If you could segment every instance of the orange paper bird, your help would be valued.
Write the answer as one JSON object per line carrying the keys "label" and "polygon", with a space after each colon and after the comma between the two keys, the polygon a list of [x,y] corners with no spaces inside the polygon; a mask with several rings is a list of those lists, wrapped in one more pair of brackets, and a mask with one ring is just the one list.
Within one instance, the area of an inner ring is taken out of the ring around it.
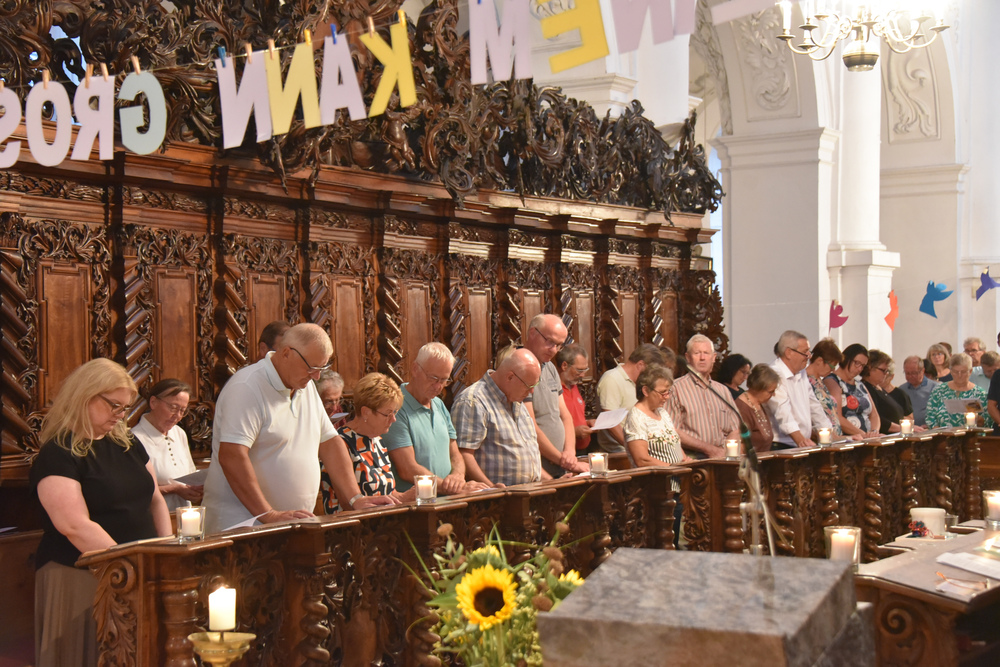
{"label": "orange paper bird", "polygon": [[898,305],[898,300],[893,289],[888,296],[890,304],[890,310],[886,317],[884,318],[890,329],[890,330],[894,330],[894,325],[897,318],[899,310]]}
{"label": "orange paper bird", "polygon": [[849,318],[849,316],[843,316],[843,307],[835,300],[831,302],[830,313],[830,324],[829,326],[830,330],[842,326]]}

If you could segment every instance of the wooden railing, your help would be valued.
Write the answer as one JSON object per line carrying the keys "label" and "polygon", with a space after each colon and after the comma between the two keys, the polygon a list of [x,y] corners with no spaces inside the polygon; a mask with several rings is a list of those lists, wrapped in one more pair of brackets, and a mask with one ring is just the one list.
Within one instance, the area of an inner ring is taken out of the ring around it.
{"label": "wooden railing", "polygon": [[[877,560],[879,546],[906,532],[911,508],[921,506],[941,507],[958,516],[960,521],[981,517],[980,453],[979,438],[983,430],[950,429],[903,437],[888,437],[823,448],[785,450],[760,455],[761,483],[778,532],[785,536],[788,545],[778,542],[776,549],[781,556],[824,557],[823,527],[833,525],[862,526],[863,561]],[[690,464],[694,473],[686,478],[682,494],[685,510],[687,548],[692,550],[742,552],[747,544],[742,527],[740,503],[749,500],[744,483],[739,478],[737,461],[708,460]]]}
{"label": "wooden railing", "polygon": [[[575,478],[443,499],[433,506],[402,506],[216,535],[187,546],[164,540],[126,545],[82,559],[101,579],[96,602],[99,644],[104,664],[194,666],[188,634],[206,626],[208,593],[223,582],[237,589],[239,598],[238,629],[258,635],[246,664],[434,664],[423,599],[404,565],[418,565],[406,535],[425,559],[444,542],[438,526],[450,522],[456,538],[468,547],[481,545],[492,526],[499,526],[503,538],[527,544],[544,544],[580,496],[587,494],[570,524],[568,563],[586,576],[620,546],[672,549],[674,500],[669,481],[681,476],[687,549],[742,552],[747,542],[741,523],[740,503],[747,499],[736,461],[707,460],[681,468],[648,468],[613,472],[605,479]],[[840,524],[863,526],[865,559],[878,558],[878,547],[906,531],[908,508],[921,505],[942,506],[965,520],[980,517],[978,432],[956,429],[904,438],[887,438],[850,445],[761,455],[761,478],[778,528],[792,546],[778,550],[783,555],[823,557],[822,526]],[[527,558],[528,547],[512,546],[509,555],[516,560]]]}

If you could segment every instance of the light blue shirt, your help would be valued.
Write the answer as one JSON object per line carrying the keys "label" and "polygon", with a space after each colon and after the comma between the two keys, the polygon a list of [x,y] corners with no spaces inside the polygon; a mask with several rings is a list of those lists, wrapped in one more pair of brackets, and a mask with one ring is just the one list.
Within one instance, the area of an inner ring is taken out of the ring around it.
{"label": "light blue shirt", "polygon": [[[416,462],[442,479],[451,474],[450,441],[456,439],[456,432],[449,412],[443,401],[437,397],[432,398],[431,408],[427,408],[414,398],[408,390],[408,383],[402,386],[403,402],[395,421],[381,440],[389,452],[407,447],[412,447]],[[405,491],[413,486],[412,482],[402,478],[393,462],[392,471],[396,481],[397,490]]]}
{"label": "light blue shirt", "polygon": [[924,377],[922,383],[915,387],[908,382],[901,383],[900,388],[909,395],[912,403],[915,425],[926,426],[926,410],[931,391],[937,386],[938,382]]}

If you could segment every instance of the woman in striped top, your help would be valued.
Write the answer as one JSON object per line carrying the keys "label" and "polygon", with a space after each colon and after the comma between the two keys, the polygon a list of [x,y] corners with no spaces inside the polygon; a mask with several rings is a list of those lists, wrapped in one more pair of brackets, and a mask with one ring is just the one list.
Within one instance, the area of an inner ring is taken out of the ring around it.
{"label": "woman in striped top", "polygon": [[638,402],[629,412],[624,423],[624,429],[628,453],[633,466],[666,466],[675,465],[691,460],[682,450],[680,440],[669,415],[663,407],[669,394],[673,381],[672,373],[662,365],[650,365],[641,372],[636,381],[636,391]]}

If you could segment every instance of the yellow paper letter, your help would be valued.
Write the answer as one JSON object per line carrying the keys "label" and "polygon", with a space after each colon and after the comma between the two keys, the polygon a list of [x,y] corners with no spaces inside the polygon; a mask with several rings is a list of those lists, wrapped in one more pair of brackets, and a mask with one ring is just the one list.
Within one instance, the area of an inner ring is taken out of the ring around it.
{"label": "yellow paper letter", "polygon": [[574,8],[540,20],[543,36],[546,40],[572,30],[579,29],[581,41],[581,46],[550,57],[550,65],[552,73],[558,73],[571,68],[609,55],[603,19],[600,8],[599,0],[576,0]]}
{"label": "yellow paper letter", "polygon": [[378,60],[382,63],[384,68],[368,114],[369,117],[375,117],[385,112],[392,92],[398,81],[400,108],[404,108],[415,104],[417,100],[408,40],[407,25],[397,22],[390,27],[392,47],[379,35],[360,34],[360,39]]}
{"label": "yellow paper letter", "polygon": [[279,55],[268,52],[264,54],[271,114],[273,136],[281,135],[288,132],[299,98],[301,98],[305,128],[313,128],[321,125],[318,95],[312,45],[300,42],[295,48],[285,81],[282,87],[280,59]]}

